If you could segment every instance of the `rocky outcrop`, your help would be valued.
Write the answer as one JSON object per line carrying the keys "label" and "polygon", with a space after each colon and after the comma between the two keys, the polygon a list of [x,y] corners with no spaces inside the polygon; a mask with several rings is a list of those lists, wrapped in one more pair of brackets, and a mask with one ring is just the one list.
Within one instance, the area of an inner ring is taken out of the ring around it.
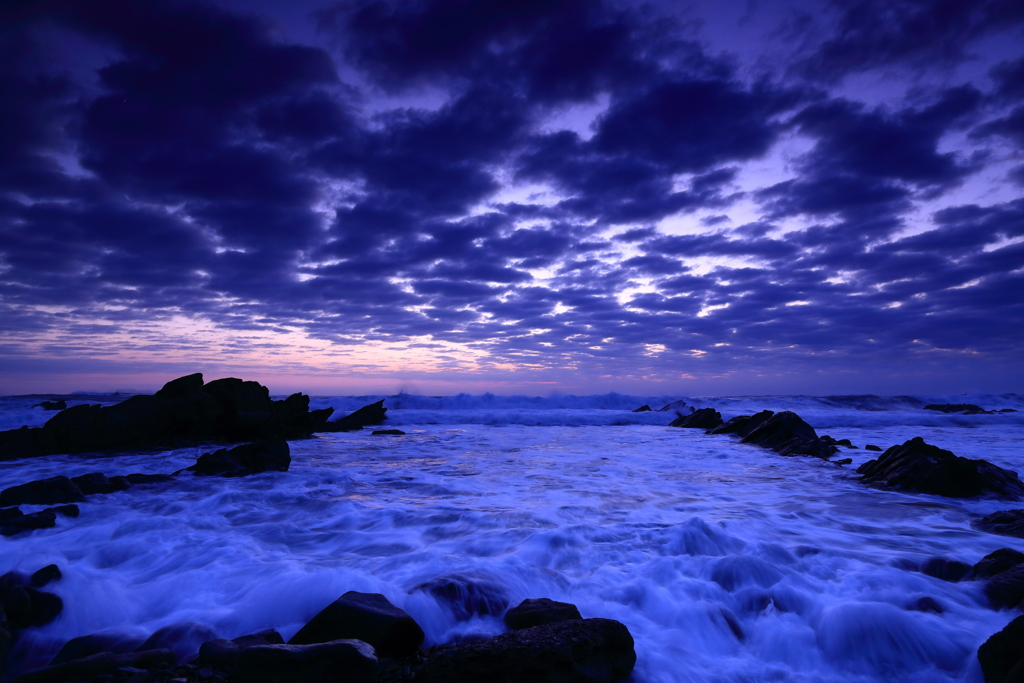
{"label": "rocky outcrop", "polygon": [[924,409],[946,413],[960,413],[969,415],[978,414],[992,414],[992,412],[974,404],[930,404],[925,406]]}
{"label": "rocky outcrop", "polygon": [[63,608],[63,602],[58,595],[38,590],[61,576],[61,572],[56,565],[47,565],[30,576],[17,572],[9,572],[0,577],[0,676],[5,670],[6,657],[12,642],[16,640],[20,631],[28,628],[44,626],[55,620]]}
{"label": "rocky outcrop", "polygon": [[227,378],[205,383],[199,373],[172,380],[154,395],[138,395],[111,406],[83,404],[66,409],[54,416],[42,428],[25,428],[0,432],[0,460],[64,453],[187,446],[209,441],[235,442],[271,439],[290,439],[308,436],[322,427],[332,413],[332,409],[309,411],[309,397],[299,393],[277,401],[271,400],[267,388],[255,382]]}
{"label": "rocky outcrop", "polygon": [[920,570],[923,574],[946,581],[956,583],[966,578],[972,573],[972,566],[963,562],[942,557],[932,557],[925,561],[921,566]]}
{"label": "rocky outcrop", "polygon": [[792,411],[784,411],[770,416],[751,428],[745,428],[741,434],[741,443],[749,443],[768,448],[782,456],[804,455],[827,459],[835,452],[836,448],[822,441],[817,435],[813,427]]}
{"label": "rocky outcrop", "polygon": [[652,411],[651,407],[649,405],[645,404],[638,408],[633,410],[632,412],[636,413],[643,412],[647,412]]}
{"label": "rocky outcrop", "polygon": [[390,603],[383,595],[349,591],[318,613],[289,640],[289,645],[306,645],[340,640],[357,639],[370,644],[380,655],[388,657],[401,657],[411,655],[422,645],[424,633],[418,624],[403,610]]}
{"label": "rocky outcrop", "polygon": [[373,647],[362,641],[354,639],[341,639],[323,643],[306,645],[264,645],[245,649],[239,654],[234,680],[247,683],[374,683],[377,679],[378,662]]}
{"label": "rocky outcrop", "polygon": [[985,643],[980,646],[977,655],[984,677],[985,683],[1018,683],[1024,679],[1024,647],[1020,644],[1024,643],[1024,616],[1018,616],[1003,629],[989,638]]}
{"label": "rocky outcrop", "polygon": [[1024,509],[1014,509],[995,512],[972,522],[974,528],[996,534],[1024,538]]}
{"label": "rocky outcrop", "polygon": [[383,400],[364,406],[356,411],[337,420],[326,422],[315,430],[319,432],[336,432],[357,431],[366,426],[380,425],[386,418],[387,408],[383,406]]}
{"label": "rocky outcrop", "polygon": [[569,620],[517,630],[491,638],[436,650],[416,672],[416,683],[479,683],[483,681],[501,681],[505,683],[612,683],[623,680],[631,673],[636,661],[633,638],[625,626],[614,620],[595,618]]}
{"label": "rocky outcrop", "polygon": [[672,427],[693,428],[708,430],[712,430],[719,426],[723,423],[720,413],[712,408],[702,408],[696,410],[688,415],[680,415],[668,425]]}
{"label": "rocky outcrop", "polygon": [[504,622],[509,629],[516,630],[565,621],[583,619],[577,607],[573,604],[554,601],[547,598],[523,600],[519,605],[507,611],[503,618]]}
{"label": "rocky outcrop", "polygon": [[856,471],[863,475],[862,482],[876,487],[940,495],[948,497],[965,498],[987,495],[1007,499],[1016,499],[1024,494],[1024,488],[1015,472],[1001,468],[984,460],[974,460],[956,456],[951,452],[928,444],[920,437],[916,437],[901,445],[888,448],[878,459],[865,462]]}
{"label": "rocky outcrop", "polygon": [[711,434],[736,434],[742,438],[746,436],[761,424],[774,415],[774,411],[766,410],[751,416],[736,416],[710,431]]}
{"label": "rocky outcrop", "polygon": [[222,449],[202,455],[195,464],[186,469],[199,476],[241,477],[268,471],[287,471],[291,462],[289,445],[282,439],[245,444],[229,449]]}

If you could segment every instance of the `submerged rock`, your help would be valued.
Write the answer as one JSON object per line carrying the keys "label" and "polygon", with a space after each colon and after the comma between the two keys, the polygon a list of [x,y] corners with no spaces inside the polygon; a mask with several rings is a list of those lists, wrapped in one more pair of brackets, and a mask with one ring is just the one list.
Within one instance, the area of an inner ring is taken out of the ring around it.
{"label": "submerged rock", "polygon": [[993,635],[979,647],[977,655],[984,677],[985,683],[1019,683],[1024,680],[1024,620],[1024,616],[1018,616],[999,632]]}
{"label": "submerged rock", "polygon": [[350,414],[336,420],[324,423],[315,431],[322,432],[335,432],[356,431],[361,429],[365,426],[380,425],[386,418],[387,408],[383,406],[383,400],[364,406]]}
{"label": "submerged rock", "polygon": [[411,655],[423,644],[424,631],[405,611],[393,605],[381,594],[364,593],[349,591],[318,613],[289,640],[290,645],[304,645],[350,639],[361,640],[372,645],[376,652],[386,657],[401,657]]}
{"label": "submerged rock", "polygon": [[554,601],[547,598],[523,600],[519,605],[509,610],[504,616],[504,622],[508,628],[515,630],[570,620],[578,620],[583,619],[577,607],[573,604]]}
{"label": "submerged rock", "polygon": [[441,603],[449,607],[457,620],[463,621],[475,616],[499,616],[508,608],[509,599],[503,586],[488,577],[467,573],[441,576],[418,585],[412,589],[427,592]]}
{"label": "submerged rock", "polygon": [[723,423],[720,413],[712,408],[700,408],[688,415],[680,415],[668,425],[672,427],[695,428],[709,430],[714,429]]}
{"label": "submerged rock", "polygon": [[1024,489],[1015,472],[1001,468],[984,460],[974,460],[956,456],[951,452],[928,444],[920,437],[916,437],[900,445],[889,448],[878,459],[865,462],[856,471],[863,475],[862,482],[877,487],[963,498],[991,495],[1001,498],[1017,499],[1024,494]]}
{"label": "submerged rock", "polygon": [[195,465],[185,469],[199,476],[240,477],[267,471],[287,471],[291,462],[289,445],[283,439],[245,444],[229,449],[222,449],[200,456]]}
{"label": "submerged rock", "polygon": [[932,557],[925,561],[921,566],[920,570],[923,574],[946,581],[955,583],[961,581],[970,574],[972,570],[972,566],[966,563],[942,557]]}
{"label": "submerged rock", "polygon": [[995,512],[972,522],[972,526],[977,529],[997,534],[1024,538],[1024,509],[1014,509]]}
{"label": "submerged rock", "polygon": [[612,683],[625,679],[633,669],[636,659],[633,639],[626,626],[614,620],[595,618],[569,620],[517,630],[491,638],[440,649],[434,652],[416,672],[416,683],[479,683],[485,681],[500,681],[507,683]]}

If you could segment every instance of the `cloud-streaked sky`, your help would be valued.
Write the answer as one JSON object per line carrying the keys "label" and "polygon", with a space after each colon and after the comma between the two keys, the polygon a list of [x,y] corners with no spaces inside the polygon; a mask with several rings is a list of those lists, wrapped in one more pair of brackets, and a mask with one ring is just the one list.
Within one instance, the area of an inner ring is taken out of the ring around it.
{"label": "cloud-streaked sky", "polygon": [[1024,379],[1024,4],[1017,0],[790,0],[622,2],[599,0],[244,1],[8,0],[0,8],[0,393],[153,387],[192,370],[262,380],[275,391],[452,393],[459,391],[684,394],[1017,391]]}

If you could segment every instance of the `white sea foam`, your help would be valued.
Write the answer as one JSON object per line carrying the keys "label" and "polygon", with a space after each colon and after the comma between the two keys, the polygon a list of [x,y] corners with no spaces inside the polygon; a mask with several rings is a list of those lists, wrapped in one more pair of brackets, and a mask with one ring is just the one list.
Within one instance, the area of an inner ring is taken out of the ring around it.
{"label": "white sea foam", "polygon": [[[494,615],[460,620],[451,606],[416,586],[440,576],[470,577],[493,599],[514,604],[530,596],[575,602],[585,617],[603,616],[625,622],[637,641],[636,681],[981,681],[976,648],[1015,615],[989,609],[978,582],[948,583],[899,567],[939,555],[972,563],[1001,546],[1024,550],[1024,541],[974,531],[970,519],[1011,505],[990,500],[963,501],[874,490],[858,484],[851,469],[809,458],[788,458],[724,437],[666,427],[674,412],[629,412],[644,402],[656,409],[676,398],[608,397],[386,397],[390,424],[408,432],[404,437],[371,436],[368,430],[292,442],[292,470],[238,479],[181,477],[173,482],[90,498],[78,519],[59,518],[58,527],[0,541],[0,572],[59,564],[65,577],[47,588],[63,596],[66,609],[53,624],[25,632],[13,656],[17,667],[44,662],[69,638],[108,629],[149,633],[165,625],[196,621],[229,638],[273,626],[289,637],[318,610],[347,590],[379,592],[414,615],[433,644],[504,629]],[[780,397],[683,398],[689,406],[715,406],[726,417],[768,409],[797,411],[822,433],[886,447],[921,434],[929,443],[1017,470],[1024,469],[1019,414],[960,416],[923,411],[925,402],[971,402],[987,408],[1024,407],[1021,396],[895,398]],[[101,457],[55,456],[0,464],[2,487],[57,474],[170,472],[191,464],[201,448],[155,454],[126,454]],[[0,426],[36,425],[53,415],[27,407],[36,400],[8,398],[0,407]],[[378,397],[314,398],[314,406],[333,405],[343,414]],[[942,615],[910,611],[906,607],[926,595],[944,606]],[[876,455],[859,449],[842,451],[857,464]]]}

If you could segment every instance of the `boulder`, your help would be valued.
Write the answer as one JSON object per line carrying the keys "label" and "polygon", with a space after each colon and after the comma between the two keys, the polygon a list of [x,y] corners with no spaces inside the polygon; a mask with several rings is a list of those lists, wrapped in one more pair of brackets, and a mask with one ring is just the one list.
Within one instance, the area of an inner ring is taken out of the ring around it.
{"label": "boulder", "polygon": [[974,578],[980,579],[991,578],[991,577],[1024,564],[1024,553],[1008,548],[1002,548],[991,553],[975,564],[972,571]]}
{"label": "boulder", "polygon": [[864,447],[865,450],[872,451],[876,451],[880,452],[884,450],[880,447],[876,445],[872,444],[866,444]]}
{"label": "boulder", "polygon": [[35,588],[40,588],[44,587],[53,581],[58,580],[62,578],[62,574],[59,568],[56,564],[50,564],[33,573],[30,579],[30,585]]}
{"label": "boulder", "polygon": [[202,644],[217,637],[216,633],[205,625],[193,622],[183,622],[163,627],[154,632],[136,648],[135,652],[142,652],[150,650],[169,650],[173,652],[179,661],[188,661],[197,655]]}
{"label": "boulder", "polygon": [[962,580],[970,574],[972,570],[972,566],[966,563],[942,557],[932,557],[925,561],[921,566],[920,570],[923,574],[949,582],[958,582]]}
{"label": "boulder", "polygon": [[134,651],[144,640],[128,633],[111,632],[85,635],[73,638],[65,643],[50,662],[50,666],[62,663],[81,659],[103,653],[114,654],[126,654]]}
{"label": "boulder", "polygon": [[203,643],[199,651],[199,666],[220,669],[230,667],[234,668],[242,651],[247,648],[268,645],[284,645],[284,640],[278,632],[269,629],[258,633],[239,637],[231,640],[221,639],[216,639]]}
{"label": "boulder", "polygon": [[774,411],[766,410],[758,413],[752,416],[737,416],[732,418],[723,424],[710,430],[710,434],[738,434],[741,438],[745,437],[764,422],[774,415]]}
{"label": "boulder", "polygon": [[378,662],[373,647],[364,642],[354,639],[339,639],[329,642],[305,645],[262,645],[244,649],[239,653],[234,673],[234,680],[247,683],[374,683],[377,679]]}
{"label": "boulder", "polygon": [[43,626],[53,621],[63,609],[63,603],[60,597],[54,594],[41,591],[29,584],[30,580],[20,573],[10,572],[0,577],[0,608],[6,615],[9,628],[16,629]]}
{"label": "boulder", "polygon": [[469,573],[441,576],[418,585],[413,588],[430,594],[440,603],[448,606],[457,620],[464,621],[474,616],[498,616],[505,612],[510,602],[505,587],[488,577]]}
{"label": "boulder", "polygon": [[43,401],[30,407],[40,407],[44,410],[49,411],[58,411],[66,409],[67,405],[65,400],[61,399],[54,401]]}
{"label": "boulder", "polygon": [[85,498],[81,490],[66,476],[58,476],[34,481],[4,489],[0,494],[0,506],[33,505],[49,505],[69,503],[84,502]]}
{"label": "boulder", "polygon": [[638,408],[633,410],[632,412],[636,413],[643,412],[647,412],[652,411],[651,407],[649,405],[645,404]]}
{"label": "boulder", "polygon": [[63,608],[63,600],[55,594],[38,590],[31,586],[25,586],[24,590],[28,596],[30,605],[30,622],[27,626],[40,627],[50,623],[57,618]]}
{"label": "boulder", "polygon": [[612,620],[595,618],[562,621],[513,631],[489,639],[465,643],[435,651],[415,673],[416,683],[479,683],[485,681],[499,681],[506,683],[611,683],[625,679],[631,673],[636,661],[633,638],[623,624]]}
{"label": "boulder", "polygon": [[569,603],[559,602],[546,598],[523,600],[519,605],[509,610],[504,616],[504,622],[509,629],[515,630],[554,623],[569,620],[578,620],[582,619],[577,607]]}
{"label": "boulder", "polygon": [[195,464],[187,469],[198,476],[240,477],[267,471],[287,471],[290,465],[290,450],[287,441],[281,440],[263,441],[242,445],[229,449],[222,449],[202,455]]}
{"label": "boulder", "polygon": [[111,406],[81,404],[62,411],[49,420],[43,427],[0,432],[0,460],[51,454],[186,446],[205,441],[252,441],[268,439],[291,439],[309,436],[324,424],[332,413],[332,409],[308,411],[308,396],[296,394],[279,401],[271,400],[266,386],[233,378],[225,378],[204,384],[202,375],[197,373],[173,380],[153,395],[137,395]]}
{"label": "boulder", "polygon": [[54,665],[28,672],[14,679],[13,683],[68,683],[72,681],[85,681],[101,676],[109,676],[112,681],[122,668],[149,669],[173,666],[175,662],[175,654],[169,650],[158,649],[147,651],[122,654],[103,653]]}
{"label": "boulder", "polygon": [[289,640],[289,644],[300,645],[329,642],[338,640],[355,639],[369,643],[379,655],[387,657],[403,657],[416,652],[423,642],[424,633],[418,624],[403,610],[390,603],[383,595],[349,591],[318,613]]}
{"label": "boulder", "polygon": [[924,409],[946,413],[981,414],[990,414],[990,412],[974,404],[930,404],[925,406]]}
{"label": "boulder", "polygon": [[380,425],[386,418],[387,408],[383,406],[383,400],[364,406],[354,412],[339,419],[325,423],[315,431],[322,432],[335,432],[356,431],[361,429],[365,426]]}
{"label": "boulder", "polygon": [[56,524],[56,515],[53,511],[46,510],[29,514],[22,514],[0,521],[0,535],[7,536],[13,536],[22,532],[36,529],[47,528],[53,528]]}
{"label": "boulder", "polygon": [[680,415],[677,419],[672,421],[668,426],[686,428],[695,428],[707,430],[712,430],[719,426],[723,423],[720,413],[712,408],[702,408],[696,410],[688,415],[676,414]]}
{"label": "boulder", "polygon": [[997,608],[1014,608],[1020,606],[1024,600],[1024,565],[1019,565],[998,573],[990,577],[985,586],[984,591],[990,602]]}
{"label": "boulder", "polygon": [[926,596],[920,598],[912,603],[907,608],[908,610],[938,614],[944,613],[944,610],[938,601],[931,597]]}
{"label": "boulder", "polygon": [[862,482],[876,487],[940,495],[948,497],[963,498],[989,495],[1005,499],[1016,499],[1024,494],[1024,489],[1015,472],[1001,468],[983,460],[973,460],[957,456],[950,452],[928,444],[920,437],[916,437],[901,445],[890,447],[878,459],[865,462],[856,471],[863,475]]}
{"label": "boulder", "polygon": [[768,417],[752,428],[744,429],[741,435],[741,443],[749,443],[768,448],[782,455],[806,455],[827,459],[837,450],[819,439],[813,427],[792,411],[784,411]]}
{"label": "boulder", "polygon": [[1013,620],[999,632],[993,635],[979,647],[977,655],[984,677],[985,683],[1019,683],[1024,680],[1024,623],[1024,614]]}
{"label": "boulder", "polygon": [[985,516],[973,522],[972,526],[979,530],[997,534],[1024,538],[1024,509],[1016,509],[999,511]]}
{"label": "boulder", "polygon": [[84,495],[103,494],[107,494],[119,491],[125,490],[131,486],[129,480],[125,477],[121,476],[117,476],[109,478],[99,472],[95,472],[71,478],[71,480],[75,485]]}

